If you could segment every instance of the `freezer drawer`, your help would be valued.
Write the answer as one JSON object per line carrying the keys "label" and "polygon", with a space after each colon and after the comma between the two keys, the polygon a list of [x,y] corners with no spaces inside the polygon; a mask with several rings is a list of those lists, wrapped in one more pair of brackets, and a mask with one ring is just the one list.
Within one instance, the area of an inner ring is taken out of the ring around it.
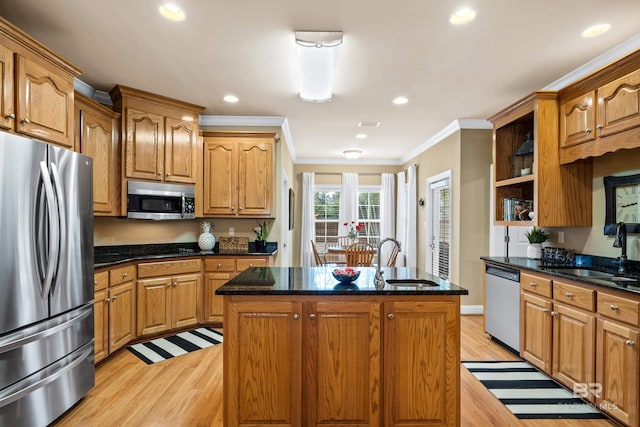
{"label": "freezer drawer", "polygon": [[0,392],[0,426],[39,427],[43,427],[51,423],[84,396],[94,385],[94,357],[92,341],[79,349],[41,371],[5,389]]}
{"label": "freezer drawer", "polygon": [[48,320],[0,337],[0,394],[8,386],[48,366],[89,342],[93,342],[93,305],[89,304],[80,308]]}

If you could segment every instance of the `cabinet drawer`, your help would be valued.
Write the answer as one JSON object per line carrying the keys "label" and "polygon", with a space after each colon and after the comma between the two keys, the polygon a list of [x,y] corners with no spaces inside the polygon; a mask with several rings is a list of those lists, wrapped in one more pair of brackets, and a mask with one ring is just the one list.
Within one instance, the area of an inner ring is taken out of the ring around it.
{"label": "cabinet drawer", "polygon": [[604,316],[624,322],[634,325],[638,325],[639,323],[640,302],[631,299],[618,296],[602,292],[597,292],[597,312]]}
{"label": "cabinet drawer", "polygon": [[238,258],[237,261],[237,272],[241,272],[248,268],[253,267],[267,267],[267,260],[263,258]]}
{"label": "cabinet drawer", "polygon": [[563,302],[586,310],[593,311],[595,310],[595,292],[594,290],[575,285],[554,280],[553,283],[553,296],[554,300]]}
{"label": "cabinet drawer", "polygon": [[94,291],[98,291],[106,288],[109,283],[109,272],[107,269],[106,271],[102,271],[100,272],[94,273]]}
{"label": "cabinet drawer", "polygon": [[188,259],[186,260],[166,261],[160,262],[142,263],[138,265],[138,278],[153,277],[159,277],[169,275],[189,273],[199,273],[201,270],[201,259]]}
{"label": "cabinet drawer", "polygon": [[521,273],[520,284],[521,282],[521,290],[533,293],[550,298],[552,294],[551,280],[537,276],[532,275],[524,273]]}
{"label": "cabinet drawer", "polygon": [[130,265],[125,267],[110,269],[110,286],[114,286],[128,281],[136,279],[136,272],[135,265]]}
{"label": "cabinet drawer", "polygon": [[226,258],[209,258],[205,259],[205,271],[212,272],[235,272],[236,268],[236,258],[224,257]]}

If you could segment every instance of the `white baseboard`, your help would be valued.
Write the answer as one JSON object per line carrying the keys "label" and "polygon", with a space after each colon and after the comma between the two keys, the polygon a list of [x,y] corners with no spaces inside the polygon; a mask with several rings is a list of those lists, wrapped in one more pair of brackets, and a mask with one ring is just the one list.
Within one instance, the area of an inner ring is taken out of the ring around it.
{"label": "white baseboard", "polygon": [[483,305],[462,305],[461,308],[461,315],[479,315],[483,314],[484,310],[483,309]]}

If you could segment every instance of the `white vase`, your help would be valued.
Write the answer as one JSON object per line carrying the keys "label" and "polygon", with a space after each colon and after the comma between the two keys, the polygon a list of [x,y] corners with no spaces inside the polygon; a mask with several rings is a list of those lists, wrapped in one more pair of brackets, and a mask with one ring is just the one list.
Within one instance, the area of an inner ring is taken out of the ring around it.
{"label": "white vase", "polygon": [[212,250],[215,245],[216,241],[215,236],[211,232],[211,224],[204,221],[203,226],[203,231],[200,235],[198,239],[198,244],[201,250],[208,251]]}
{"label": "white vase", "polygon": [[527,247],[527,258],[532,259],[538,259],[542,258],[542,244],[540,243],[530,243]]}

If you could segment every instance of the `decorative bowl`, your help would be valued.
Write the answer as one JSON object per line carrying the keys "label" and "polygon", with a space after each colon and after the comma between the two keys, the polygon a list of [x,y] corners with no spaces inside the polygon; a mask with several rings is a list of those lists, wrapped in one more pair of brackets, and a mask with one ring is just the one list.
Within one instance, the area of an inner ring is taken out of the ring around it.
{"label": "decorative bowl", "polygon": [[357,271],[348,267],[344,269],[335,269],[332,273],[333,277],[341,283],[348,284],[354,282],[360,276],[360,271]]}

